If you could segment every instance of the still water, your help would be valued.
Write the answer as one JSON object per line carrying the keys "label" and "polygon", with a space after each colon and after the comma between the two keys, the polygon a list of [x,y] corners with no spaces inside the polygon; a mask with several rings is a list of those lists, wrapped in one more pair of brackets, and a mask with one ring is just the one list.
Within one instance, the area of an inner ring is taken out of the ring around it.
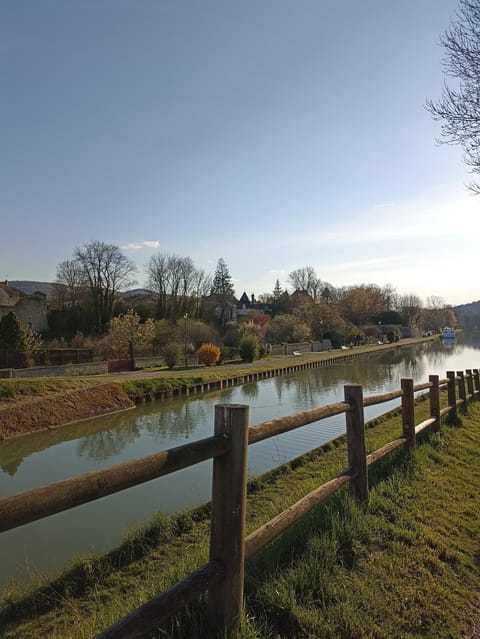
{"label": "still water", "polygon": [[[250,405],[250,424],[343,400],[343,384],[362,383],[365,396],[398,389],[402,377],[413,377],[416,383],[427,381],[430,373],[444,377],[447,370],[462,370],[479,367],[480,334],[461,334],[455,344],[445,345],[438,341],[398,349],[333,366],[265,380],[202,395],[148,404],[123,414],[101,418],[49,432],[0,443],[0,495],[6,495],[146,455],[212,435],[214,407],[216,403],[241,403]],[[211,460],[193,467],[77,508],[19,528],[0,535],[0,582],[2,586],[13,580],[23,582],[34,576],[55,574],[72,556],[91,551],[102,551],[113,547],[119,542],[127,529],[146,521],[157,511],[174,512],[207,501],[210,495]],[[323,443],[344,432],[345,416],[339,415],[254,445],[249,448],[249,474],[261,473]],[[371,418],[398,404],[398,401],[368,408],[366,418]]]}

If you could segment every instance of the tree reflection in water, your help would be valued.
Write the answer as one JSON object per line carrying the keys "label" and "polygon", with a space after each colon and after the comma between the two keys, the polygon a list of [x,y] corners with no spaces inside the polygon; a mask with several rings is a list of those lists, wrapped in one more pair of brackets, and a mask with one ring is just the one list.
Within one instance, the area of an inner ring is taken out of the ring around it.
{"label": "tree reflection in water", "polygon": [[343,384],[362,384],[365,396],[400,387],[400,378],[413,377],[416,383],[426,381],[429,374],[436,372],[443,377],[447,370],[473,368],[477,365],[472,356],[480,347],[480,332],[459,334],[453,348],[447,350],[440,339],[413,347],[402,347],[376,355],[338,364],[328,367],[299,372],[293,375],[280,376],[218,391],[143,405],[132,411],[76,424],[0,443],[0,469],[11,478],[17,473],[23,461],[34,454],[72,442],[76,450],[76,456],[98,463],[114,457],[119,461],[179,445],[186,439],[205,437],[213,434],[214,404],[219,403],[247,403],[251,405],[252,423],[277,416],[290,414],[337,401],[343,397]]}
{"label": "tree reflection in water", "polygon": [[234,389],[227,389],[222,393],[218,392],[208,393],[208,403],[203,396],[181,398],[165,402],[155,402],[139,409],[141,413],[134,411],[124,417],[124,421],[112,431],[96,433],[81,439],[78,443],[78,456],[86,456],[97,461],[120,455],[125,448],[133,444],[135,440],[147,434],[152,442],[159,446],[151,446],[151,450],[144,452],[147,454],[182,444],[182,439],[188,439],[192,436],[199,425],[211,422],[211,428],[209,434],[213,434],[213,414],[211,404],[219,401],[228,403]]}

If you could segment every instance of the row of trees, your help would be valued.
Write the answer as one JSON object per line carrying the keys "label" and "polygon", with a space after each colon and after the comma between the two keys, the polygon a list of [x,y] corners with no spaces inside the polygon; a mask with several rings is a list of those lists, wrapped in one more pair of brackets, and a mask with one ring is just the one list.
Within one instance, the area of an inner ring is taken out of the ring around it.
{"label": "row of trees", "polygon": [[[236,300],[231,276],[224,260],[220,257],[213,277],[196,268],[191,258],[165,254],[154,255],[146,265],[149,290],[140,289],[139,294],[126,296],[119,291],[132,284],[135,267],[116,246],[94,241],[74,250],[74,259],[58,264],[56,281],[50,305],[49,320],[53,335],[64,340],[51,346],[66,345],[69,340],[72,346],[94,348],[98,354],[107,352],[132,358],[141,352],[162,352],[169,361],[177,361],[179,352],[186,354],[196,352],[205,343],[237,348],[246,353],[265,352],[268,343],[293,342],[330,338],[334,344],[359,343],[368,337],[378,338],[385,334],[394,339],[400,325],[435,331],[445,325],[456,325],[454,314],[438,297],[428,298],[426,307],[415,294],[398,295],[393,287],[368,284],[338,288],[321,280],[311,265],[293,270],[287,280],[293,291],[284,290],[278,279],[272,292],[259,295],[260,309],[258,303],[235,323]],[[32,362],[32,354],[40,345],[39,336],[18,326],[18,320],[9,316],[0,323],[0,349],[14,353],[22,363]]]}
{"label": "row of trees", "polygon": [[[53,335],[69,337],[80,331],[86,334],[104,334],[116,316],[127,316],[130,308],[134,309],[141,323],[147,324],[148,318],[164,321],[164,326],[175,326],[183,320],[210,327],[209,339],[237,345],[242,333],[230,323],[236,303],[234,288],[227,264],[220,258],[213,276],[196,267],[191,258],[162,253],[152,257],[145,266],[149,291],[140,289],[137,295],[120,295],[120,291],[132,286],[135,267],[116,246],[94,241],[74,250],[74,258],[58,265],[50,318]],[[399,295],[393,287],[370,284],[336,287],[322,280],[310,265],[292,271],[286,280],[291,290],[283,289],[278,279],[272,292],[258,296],[267,312],[252,311],[251,332],[270,342],[320,339],[336,331],[352,340],[364,335],[365,327],[392,325],[407,325],[423,330],[432,330],[455,323],[453,312],[437,297],[428,298],[426,305],[414,294]]]}
{"label": "row of trees", "polygon": [[[220,257],[213,277],[195,266],[191,258],[162,253],[152,257],[145,267],[148,287],[147,296],[141,289],[137,299],[130,302],[120,295],[135,284],[136,265],[124,255],[118,246],[98,241],[92,241],[74,250],[73,259],[61,262],[57,267],[51,302],[50,324],[54,335],[73,335],[78,331],[100,335],[105,333],[113,316],[123,313],[134,303],[138,303],[138,314],[144,318],[149,316],[174,322],[186,315],[212,322],[216,319],[220,329],[224,328],[229,317],[228,310],[234,302],[234,290],[231,277],[225,261]],[[215,296],[216,304],[219,309],[216,318],[205,302],[210,296]]]}

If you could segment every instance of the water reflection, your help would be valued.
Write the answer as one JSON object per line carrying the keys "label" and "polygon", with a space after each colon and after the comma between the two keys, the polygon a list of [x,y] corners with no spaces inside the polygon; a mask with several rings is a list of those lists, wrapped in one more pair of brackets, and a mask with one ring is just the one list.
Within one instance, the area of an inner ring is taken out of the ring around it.
{"label": "water reflection", "polygon": [[[401,377],[413,377],[416,383],[426,381],[429,374],[445,375],[446,371],[480,367],[476,360],[480,346],[480,333],[470,337],[462,334],[451,349],[446,349],[439,340],[414,347],[402,347],[376,355],[329,367],[300,372],[295,375],[281,376],[205,394],[146,404],[128,412],[81,423],[0,443],[0,494],[5,495],[152,453],[211,435],[213,431],[214,405],[220,403],[247,403],[250,407],[251,424],[342,400],[344,384],[362,384],[366,396],[399,388]],[[107,548],[117,541],[121,531],[133,522],[145,520],[154,512],[177,510],[209,499],[211,462],[204,463],[181,472],[7,533],[0,537],[0,581],[22,571],[27,557],[42,570],[52,570],[54,559],[59,567],[71,555],[92,548]],[[249,473],[260,473],[317,446],[344,431],[345,417],[340,415],[258,444],[249,449]],[[370,408],[383,413],[389,405]],[[375,413],[367,412],[367,418],[373,417]],[[35,548],[29,543],[35,537]]]}
{"label": "water reflection", "polygon": [[[473,349],[480,349],[480,334],[472,336],[461,335],[452,347],[447,349],[440,340],[421,344],[414,348],[402,347],[376,355],[329,367],[299,372],[295,375],[281,376],[209,393],[202,396],[194,396],[147,404],[128,412],[14,439],[0,443],[0,469],[12,478],[27,457],[68,442],[75,442],[75,455],[97,463],[121,458],[126,449],[134,449],[136,441],[143,438],[146,443],[140,452],[144,454],[180,444],[182,440],[207,436],[213,432],[213,407],[215,403],[247,403],[253,407],[285,407],[285,414],[301,411],[315,406],[342,400],[344,384],[362,384],[365,395],[399,387],[401,377],[412,377],[417,381],[426,381],[428,374],[435,373],[445,376],[446,369],[476,368]],[[469,363],[462,364],[465,357],[469,357]]]}
{"label": "water reflection", "polygon": [[64,442],[73,441],[85,436],[89,436],[102,431],[113,431],[118,428],[131,412],[130,411],[92,420],[88,420],[47,431],[42,431],[0,442],[0,468],[10,475],[15,475],[24,458],[52,447]]}
{"label": "water reflection", "polygon": [[77,452],[80,457],[86,456],[95,461],[102,461],[117,455],[129,444],[133,443],[141,434],[141,429],[139,423],[131,419],[122,424],[113,431],[100,432],[87,437],[81,438],[78,443]]}
{"label": "water reflection", "polygon": [[251,383],[244,384],[241,388],[241,392],[243,397],[245,401],[254,399],[258,396],[259,390],[259,386],[258,382],[249,382]]}

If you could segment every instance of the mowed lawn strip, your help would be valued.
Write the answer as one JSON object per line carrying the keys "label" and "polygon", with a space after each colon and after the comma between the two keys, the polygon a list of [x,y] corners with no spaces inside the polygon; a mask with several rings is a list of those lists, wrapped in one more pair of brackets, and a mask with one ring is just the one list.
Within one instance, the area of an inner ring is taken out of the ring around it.
{"label": "mowed lawn strip", "polygon": [[[470,610],[480,591],[480,494],[478,490],[480,475],[480,404],[473,403],[461,426],[443,426],[439,434],[419,437],[424,440],[413,455],[401,449],[370,469],[370,507],[365,513],[352,502],[346,490],[332,497],[246,564],[246,613],[240,635],[242,639],[291,637],[364,638],[392,639],[401,637],[462,638]],[[6,599],[14,604],[0,622],[0,635],[9,639],[32,637],[91,637],[207,560],[208,552],[208,506],[170,518],[160,518],[145,530],[132,532],[122,547],[103,557],[84,557],[56,581],[32,590],[31,594],[7,593]],[[337,441],[251,481],[248,500],[248,531],[253,530],[346,466],[345,441]],[[187,638],[211,636],[206,619],[204,602],[200,601],[174,620],[168,622],[151,637]],[[378,420],[366,431],[369,452],[400,435],[399,414]],[[426,417],[428,402],[422,401],[417,404],[417,423]]]}

